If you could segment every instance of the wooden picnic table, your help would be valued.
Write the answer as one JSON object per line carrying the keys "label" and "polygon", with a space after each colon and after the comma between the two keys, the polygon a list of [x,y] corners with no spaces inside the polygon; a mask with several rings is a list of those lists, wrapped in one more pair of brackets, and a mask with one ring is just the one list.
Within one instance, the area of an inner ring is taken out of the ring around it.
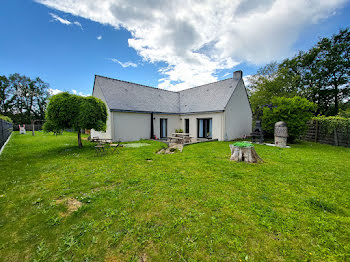
{"label": "wooden picnic table", "polygon": [[181,137],[185,136],[189,136],[189,133],[172,133],[173,136],[179,136]]}
{"label": "wooden picnic table", "polygon": [[181,144],[188,142],[190,142],[192,137],[190,137],[189,133],[172,133],[172,136],[170,137],[168,137],[170,142],[173,140],[176,140],[177,143],[183,143]]}
{"label": "wooden picnic table", "polygon": [[93,137],[92,139],[91,137],[91,142],[96,142],[100,144],[111,143],[112,141],[112,139],[106,138]]}

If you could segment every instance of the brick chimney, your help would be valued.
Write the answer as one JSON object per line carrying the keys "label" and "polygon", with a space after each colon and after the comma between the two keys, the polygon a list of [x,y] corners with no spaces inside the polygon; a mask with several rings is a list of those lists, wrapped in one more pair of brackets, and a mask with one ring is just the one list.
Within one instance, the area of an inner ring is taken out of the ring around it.
{"label": "brick chimney", "polygon": [[242,79],[243,75],[243,72],[240,70],[236,71],[233,73],[233,79],[239,80]]}

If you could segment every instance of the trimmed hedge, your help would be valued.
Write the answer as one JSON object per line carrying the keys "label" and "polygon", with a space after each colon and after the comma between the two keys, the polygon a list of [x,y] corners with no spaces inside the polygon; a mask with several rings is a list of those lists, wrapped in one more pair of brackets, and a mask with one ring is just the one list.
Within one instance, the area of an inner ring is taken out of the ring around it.
{"label": "trimmed hedge", "polygon": [[348,118],[337,116],[331,116],[327,117],[323,116],[318,116],[311,119],[317,121],[321,124],[320,125],[324,131],[329,134],[334,133],[334,131],[340,131],[345,133],[348,134],[350,133],[350,118]]}
{"label": "trimmed hedge", "polygon": [[6,121],[10,123],[13,123],[12,119],[6,116],[0,114],[0,119],[4,119],[2,120]]}

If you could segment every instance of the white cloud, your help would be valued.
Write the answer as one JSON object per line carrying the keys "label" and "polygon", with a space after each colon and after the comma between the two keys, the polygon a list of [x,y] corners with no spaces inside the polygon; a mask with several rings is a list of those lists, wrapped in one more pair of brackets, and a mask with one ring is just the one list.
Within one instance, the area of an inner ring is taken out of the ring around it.
{"label": "white cloud", "polygon": [[72,89],[72,92],[73,94],[85,97],[90,96],[87,94],[85,94],[81,92],[76,91],[78,90]]}
{"label": "white cloud", "polygon": [[246,87],[249,87],[251,85],[250,78],[253,76],[251,75],[247,75],[243,77],[243,81],[244,81]]}
{"label": "white cloud", "polygon": [[226,73],[221,77],[224,78],[225,78],[231,75],[232,74],[228,72]]}
{"label": "white cloud", "polygon": [[102,38],[101,34],[100,36],[97,36],[97,40],[101,40]]}
{"label": "white cloud", "polygon": [[49,94],[51,95],[55,95],[64,91],[57,89],[48,89]]}
{"label": "white cloud", "polygon": [[121,65],[123,68],[132,67],[137,67],[137,64],[134,63],[129,61],[127,62],[122,62],[114,58],[109,58],[109,60],[110,60]]}
{"label": "white cloud", "polygon": [[49,13],[55,22],[56,21],[57,21],[61,23],[66,25],[70,25],[71,23],[70,21],[62,18],[55,14],[51,13]]}
{"label": "white cloud", "polygon": [[117,29],[123,27],[131,32],[132,36],[128,42],[130,47],[134,48],[143,59],[150,62],[165,62],[168,66],[159,70],[164,76],[159,82],[159,87],[177,90],[217,80],[217,73],[224,69],[232,69],[242,62],[260,64],[279,59],[290,55],[294,52],[293,47],[303,29],[309,25],[316,23],[334,14],[337,9],[342,7],[346,0],[238,0],[205,1],[199,0],[190,1],[182,0],[165,1],[161,0],[118,0],[35,0],[49,7],[68,13],[95,21],[102,24],[109,24]]}
{"label": "white cloud", "polygon": [[81,92],[80,92],[77,94],[84,97],[91,96],[89,94],[85,94]]}
{"label": "white cloud", "polygon": [[77,21],[72,22],[66,19],[62,18],[59,16],[53,13],[49,13],[53,19],[53,21],[57,21],[63,24],[68,25],[75,25],[79,27],[83,30],[83,28],[81,24]]}
{"label": "white cloud", "polygon": [[81,28],[82,31],[83,29],[83,28],[81,24],[82,23],[77,22],[79,21],[74,21],[73,24],[76,25]]}

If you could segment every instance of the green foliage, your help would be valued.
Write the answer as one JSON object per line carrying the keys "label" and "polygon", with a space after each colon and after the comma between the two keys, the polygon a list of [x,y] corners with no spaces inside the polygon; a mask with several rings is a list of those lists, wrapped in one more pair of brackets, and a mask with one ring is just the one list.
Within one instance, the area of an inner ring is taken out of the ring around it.
{"label": "green foliage", "polygon": [[183,129],[176,129],[175,132],[178,133],[183,133]]}
{"label": "green foliage", "polygon": [[[65,93],[60,93],[51,97],[48,104],[46,112],[46,120],[51,124],[47,127],[53,127],[62,129],[71,128],[79,128],[78,124],[79,122],[78,118],[79,114],[80,102],[83,98],[79,96],[70,94],[67,92],[63,92]],[[46,131],[54,131],[48,129]]]}
{"label": "green foliage", "polygon": [[31,123],[31,120],[43,120],[45,116],[45,111],[47,100],[49,96],[49,92],[48,91],[49,85],[39,78],[32,79],[26,76],[16,73],[8,76],[10,77],[0,76],[0,113],[9,117],[17,124],[27,124]]}
{"label": "green foliage", "polygon": [[272,107],[265,107],[263,111],[262,126],[264,131],[273,136],[275,123],[279,121],[283,121],[287,123],[289,139],[290,143],[291,142],[300,137],[307,129],[307,122],[311,119],[316,108],[316,105],[304,98],[298,97],[289,98],[279,97],[274,97],[272,100]]}
{"label": "green foliage", "polygon": [[344,118],[350,118],[350,108],[349,108],[345,110],[340,110],[339,114],[337,115]]}
{"label": "green foliage", "polygon": [[252,107],[255,117],[259,117],[263,106],[271,103],[271,99],[276,96],[283,97],[288,97],[301,96],[318,105],[316,114],[329,115],[337,115],[339,108],[343,107],[344,101],[348,100],[350,93],[349,83],[350,81],[350,29],[346,28],[329,38],[323,38],[312,48],[306,52],[301,52],[293,58],[286,59],[279,64],[273,62],[260,69],[257,74],[249,78],[250,85],[251,101]]}
{"label": "green foliage", "polygon": [[12,119],[10,117],[4,116],[0,114],[0,119],[2,119],[8,122],[13,123]]}
{"label": "green foliage", "polygon": [[344,134],[350,134],[350,118],[348,118],[337,116],[333,116],[327,117],[323,116],[319,116],[317,117],[313,117],[312,119],[313,121],[317,121],[319,122],[319,126],[329,134],[333,134],[335,130],[344,132]]}
{"label": "green foliage", "polygon": [[47,132],[52,132],[57,135],[58,134],[62,133],[63,129],[56,125],[55,122],[51,121],[47,120],[49,121],[46,121],[42,127],[44,132],[49,133]]}
{"label": "green foliage", "polygon": [[282,69],[279,69],[278,65],[275,61],[263,67],[258,70],[257,74],[249,78],[249,82],[251,83],[249,87],[249,91],[251,95],[250,100],[253,112],[256,118],[260,118],[264,105],[271,104],[271,99],[276,96],[281,97],[293,97],[299,94],[298,88],[291,84],[291,82],[295,82],[297,80],[293,80],[293,77],[286,74],[286,70]]}
{"label": "green foliage", "polygon": [[80,148],[82,145],[80,135],[80,129],[94,129],[98,131],[105,131],[107,118],[107,108],[103,101],[94,97],[86,97],[70,94],[67,91],[53,96],[50,98],[46,113],[46,119],[47,121],[44,125],[44,130],[48,132],[52,131],[56,133],[63,129],[70,128],[77,130],[78,134],[78,144]]}
{"label": "green foliage", "polygon": [[252,144],[248,142],[236,142],[232,145],[239,147],[253,147],[253,144]]}
{"label": "green foliage", "polygon": [[[15,132],[0,157],[0,255],[1,261],[142,261],[173,261],[240,261],[278,261],[349,261],[350,237],[350,189],[349,168],[350,148],[338,147],[314,143],[297,143],[291,150],[254,144],[255,151],[266,161],[261,165],[250,165],[231,162],[229,146],[233,142],[220,142],[200,143],[184,147],[183,153],[165,155],[155,154],[166,144],[155,141],[140,141],[150,145],[137,148],[122,147],[117,154],[107,154],[102,157],[96,157],[94,144],[84,140],[84,149],[76,148],[76,133],[65,132],[60,136],[54,136],[44,133],[21,135]],[[75,198],[83,203],[81,208],[68,215],[68,202],[57,203],[57,199],[68,199]]]}
{"label": "green foliage", "polygon": [[106,129],[107,113],[106,104],[101,100],[95,97],[90,96],[82,99],[80,106],[79,115],[79,125],[81,125],[81,128],[90,129],[94,129],[98,131],[105,131]]}

